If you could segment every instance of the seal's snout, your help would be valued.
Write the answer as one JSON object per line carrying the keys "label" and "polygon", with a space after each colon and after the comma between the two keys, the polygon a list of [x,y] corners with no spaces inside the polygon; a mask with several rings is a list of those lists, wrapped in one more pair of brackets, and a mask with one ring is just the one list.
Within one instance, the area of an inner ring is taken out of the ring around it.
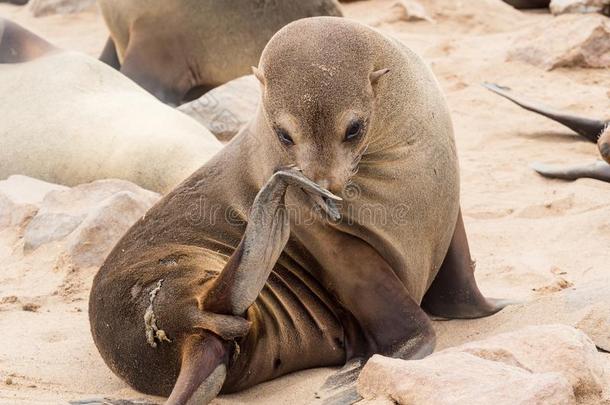
{"label": "seal's snout", "polygon": [[313,181],[321,187],[339,196],[343,189],[343,186],[339,180],[334,176],[330,177],[320,177],[314,176]]}

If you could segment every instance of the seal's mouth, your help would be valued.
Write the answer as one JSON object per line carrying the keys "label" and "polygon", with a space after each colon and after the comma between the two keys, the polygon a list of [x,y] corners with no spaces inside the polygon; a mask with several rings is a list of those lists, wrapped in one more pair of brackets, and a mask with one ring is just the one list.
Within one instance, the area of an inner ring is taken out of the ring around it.
{"label": "seal's mouth", "polygon": [[329,216],[332,221],[338,221],[341,217],[341,215],[335,201],[340,201],[341,198],[333,195],[333,197],[308,194],[316,206],[317,206],[325,213]]}

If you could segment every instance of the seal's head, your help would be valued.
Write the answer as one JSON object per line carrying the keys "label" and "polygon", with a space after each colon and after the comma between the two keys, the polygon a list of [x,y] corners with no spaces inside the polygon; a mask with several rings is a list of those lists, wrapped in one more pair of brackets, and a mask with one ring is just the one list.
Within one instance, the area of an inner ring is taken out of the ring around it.
{"label": "seal's head", "polygon": [[390,70],[376,65],[368,42],[355,39],[352,24],[322,24],[328,17],[299,20],[285,27],[272,38],[262,55],[259,67],[252,70],[263,87],[262,111],[268,130],[266,134],[278,157],[278,165],[295,165],[302,169],[305,175],[323,187],[339,195],[358,168],[358,164],[370,141],[369,132],[375,109],[375,85]]}

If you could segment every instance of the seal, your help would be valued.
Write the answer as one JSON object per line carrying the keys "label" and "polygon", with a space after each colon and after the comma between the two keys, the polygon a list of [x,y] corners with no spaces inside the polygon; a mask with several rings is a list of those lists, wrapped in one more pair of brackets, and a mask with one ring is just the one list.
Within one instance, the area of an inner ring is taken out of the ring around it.
{"label": "seal", "polygon": [[63,51],[16,24],[5,20],[0,20],[0,145],[0,178],[21,174],[70,186],[105,178],[120,178],[157,192],[168,192],[195,171],[223,146],[209,131],[189,117],[163,104],[115,70],[96,60],[80,53]]}
{"label": "seal", "polygon": [[258,62],[261,52],[273,34],[285,25],[297,19],[315,16],[342,16],[337,0],[309,0],[305,1],[283,0],[258,0],[254,1],[234,0],[204,0],[200,1],[180,0],[100,0],[98,2],[110,32],[110,37],[99,59],[115,67],[166,103],[177,105],[184,100],[189,101],[219,85],[249,73],[250,67]]}
{"label": "seal", "polygon": [[424,357],[434,349],[435,335],[428,314],[452,318],[477,318],[499,311],[505,303],[484,298],[478,289],[459,205],[459,171],[449,111],[437,82],[422,60],[399,42],[354,21],[330,17],[315,17],[290,23],[271,39],[254,71],[263,89],[256,116],[224,149],[162,200],[131,228],[111,252],[93,281],[88,310],[94,342],[108,367],[137,390],[169,397],[167,404],[202,403],[219,392],[234,392],[303,368],[337,366],[378,353],[407,359]]}
{"label": "seal", "polygon": [[11,21],[6,19],[0,18],[0,64],[15,63],[20,63],[29,61],[57,50],[54,46],[42,38]]}
{"label": "seal", "polygon": [[573,115],[569,113],[557,110],[526,98],[512,94],[511,89],[491,83],[484,83],[484,87],[529,111],[535,112],[562,124],[574,131],[590,142],[598,143],[599,153],[606,162],[598,161],[592,163],[563,168],[539,163],[533,163],[532,168],[544,177],[568,180],[575,180],[581,178],[592,178],[610,183],[610,136],[608,128],[610,121],[587,118]]}

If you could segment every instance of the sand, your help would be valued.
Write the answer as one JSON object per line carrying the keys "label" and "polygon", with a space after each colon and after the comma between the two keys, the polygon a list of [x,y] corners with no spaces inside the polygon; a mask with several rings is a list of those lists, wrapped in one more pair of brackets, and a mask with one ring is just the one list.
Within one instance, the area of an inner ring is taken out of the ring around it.
{"label": "sand", "polygon": [[[497,0],[465,1],[436,0],[422,1],[434,21],[379,23],[395,0],[371,0],[344,5],[347,16],[373,25],[403,41],[429,62],[446,94],[453,118],[461,168],[463,211],[472,251],[477,261],[477,279],[485,295],[528,301],[550,296],[566,288],[577,288],[607,276],[610,240],[610,185],[587,179],[571,182],[543,179],[527,166],[534,161],[562,164],[586,163],[598,158],[597,148],[558,124],[523,110],[484,89],[479,83],[489,81],[512,87],[516,92],[579,114],[600,118],[610,118],[610,73],[602,69],[563,68],[549,71],[517,62],[506,62],[506,54],[515,38],[526,28],[554,18],[545,12],[519,12]],[[92,343],[87,318],[88,289],[96,269],[71,270],[58,261],[60,246],[46,245],[22,258],[20,235],[9,229],[0,234],[0,404],[47,404],[91,397],[140,398],[145,396],[130,389],[106,368]],[[33,18],[25,8],[1,4],[0,16],[15,20],[60,46],[98,56],[108,34],[98,13],[87,12],[76,15]],[[215,403],[283,403],[295,405],[309,402],[330,370],[310,370],[259,386],[246,392],[217,399]],[[454,333],[458,325],[461,330],[478,327],[476,322],[451,321],[438,323],[440,348],[455,345],[468,338],[468,333]],[[552,309],[537,315],[536,323],[552,323],[557,316]],[[23,310],[23,304],[34,304],[35,312]]]}

